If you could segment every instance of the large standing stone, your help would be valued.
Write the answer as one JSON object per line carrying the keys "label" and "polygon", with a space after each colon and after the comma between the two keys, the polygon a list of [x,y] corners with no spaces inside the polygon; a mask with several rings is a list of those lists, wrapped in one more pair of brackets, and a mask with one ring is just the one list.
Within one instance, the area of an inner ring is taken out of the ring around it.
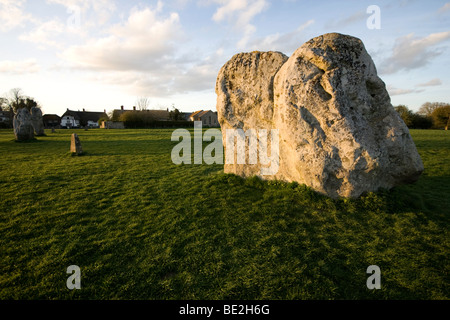
{"label": "large standing stone", "polygon": [[80,140],[77,134],[73,133],[71,137],[71,143],[70,152],[73,154],[79,155],[83,154],[83,152]]}
{"label": "large standing stone", "polygon": [[[245,69],[243,65],[226,64],[219,74],[216,90],[218,94],[218,120],[235,128],[261,126],[279,130],[279,140],[280,166],[277,174],[268,178],[303,183],[322,193],[332,197],[357,197],[366,191],[375,191],[381,188],[389,189],[401,183],[416,181],[423,170],[423,164],[407,128],[392,106],[384,83],[378,76],[374,63],[359,39],[341,34],[333,33],[317,37],[302,45],[280,68],[277,62],[273,67],[276,74],[268,76],[256,65],[250,74],[254,74],[252,82],[243,80],[241,85],[223,85],[222,74],[232,73],[236,70]],[[238,92],[243,96],[250,96],[255,91],[255,83],[257,88],[264,88],[266,97],[273,96],[273,112],[248,112],[233,122],[243,105],[250,109],[254,108],[250,103],[230,102],[225,109],[223,95],[230,91]],[[247,177],[247,171],[234,167],[234,173]],[[248,73],[234,75],[249,78]],[[225,166],[225,172],[230,172]]]}
{"label": "large standing stone", "polygon": [[[255,52],[249,53],[243,53],[237,54],[221,68],[216,82],[217,104],[218,118],[223,134],[223,143],[226,148],[226,143],[225,134],[227,129],[241,129],[248,132],[249,129],[257,130],[262,129],[272,129],[273,106],[273,81],[276,74],[283,64],[287,61],[288,57],[280,52]],[[225,172],[238,174],[246,177],[259,174],[261,165],[259,164],[238,164],[236,159],[233,164],[229,164],[225,163]],[[247,143],[246,148],[246,154],[249,152]]]}
{"label": "large standing stone", "polygon": [[361,40],[350,36],[333,33],[324,35],[310,40],[297,50],[280,70],[275,79],[274,89],[276,93],[275,98],[274,126],[280,129],[280,176],[288,180],[300,181],[312,187],[318,191],[334,197],[356,197],[367,191],[373,191],[382,188],[389,189],[396,185],[417,180],[424,168],[408,129],[391,104],[384,82],[378,77],[375,65],[366,50]]}
{"label": "large standing stone", "polygon": [[31,120],[34,131],[36,136],[43,136],[45,135],[44,128],[43,118],[41,109],[36,107],[32,107],[34,108],[31,108]]}
{"label": "large standing stone", "polygon": [[31,118],[30,114],[27,108],[20,108],[14,116],[13,121],[14,132],[16,141],[28,141],[34,139],[34,130],[32,125]]}

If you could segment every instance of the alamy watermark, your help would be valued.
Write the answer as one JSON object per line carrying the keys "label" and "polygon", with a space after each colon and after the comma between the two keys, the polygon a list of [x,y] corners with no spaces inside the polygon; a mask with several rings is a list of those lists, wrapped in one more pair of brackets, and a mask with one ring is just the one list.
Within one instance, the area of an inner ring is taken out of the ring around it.
{"label": "alamy watermark", "polygon": [[[225,136],[225,164],[238,164],[261,165],[260,171],[261,175],[274,175],[278,172],[279,166],[279,133],[278,129],[249,129],[245,131],[242,129],[226,129]],[[194,164],[224,164],[224,149],[222,136],[222,132],[218,129],[207,129],[203,135],[202,122],[196,121],[194,124],[194,145],[193,152]],[[172,134],[171,141],[181,141],[172,149],[171,157],[173,164],[192,164],[192,141],[191,133],[186,129],[176,129]],[[206,146],[203,150],[203,142],[211,142]],[[270,142],[270,156],[269,153],[269,140]]]}
{"label": "alamy watermark", "polygon": [[379,6],[375,5],[371,5],[367,8],[366,12],[367,14],[371,14],[366,21],[366,25],[368,29],[372,30],[375,29],[381,29],[381,10]]}
{"label": "alamy watermark", "polygon": [[67,8],[67,14],[69,14],[69,18],[67,20],[67,27],[71,30],[76,30],[80,28],[81,26],[81,15],[82,11],[80,7],[78,6],[72,6]]}
{"label": "alamy watermark", "polygon": [[79,266],[75,265],[72,265],[67,268],[67,273],[72,275],[67,278],[66,285],[69,290],[77,289],[81,289],[81,272]]}
{"label": "alamy watermark", "polygon": [[372,275],[368,277],[368,278],[366,282],[367,288],[371,290],[376,289],[381,289],[381,269],[376,265],[372,265],[367,268],[366,273]]}

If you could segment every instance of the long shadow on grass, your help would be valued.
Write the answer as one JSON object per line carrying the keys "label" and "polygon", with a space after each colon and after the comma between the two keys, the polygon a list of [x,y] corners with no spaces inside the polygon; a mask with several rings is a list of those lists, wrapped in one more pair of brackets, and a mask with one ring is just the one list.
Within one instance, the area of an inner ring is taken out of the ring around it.
{"label": "long shadow on grass", "polygon": [[[439,242],[444,241],[445,235],[437,225],[444,227],[446,222],[440,215],[426,215],[417,207],[408,202],[409,197],[404,190],[383,191],[365,195],[355,200],[342,199],[334,200],[320,195],[303,185],[261,181],[257,178],[242,179],[233,175],[225,174],[214,177],[208,187],[212,190],[235,190],[234,195],[225,203],[213,193],[210,200],[222,204],[221,210],[228,213],[215,223],[213,234],[220,234],[221,242],[230,245],[217,247],[225,271],[220,275],[223,279],[221,290],[224,299],[257,299],[261,298],[300,299],[419,299],[445,295],[441,270],[445,267],[445,246],[439,246]],[[383,290],[371,291],[366,288],[367,268],[371,264],[379,265],[383,272]],[[421,265],[421,275],[417,274],[416,266]],[[427,282],[428,287],[421,284]]]}

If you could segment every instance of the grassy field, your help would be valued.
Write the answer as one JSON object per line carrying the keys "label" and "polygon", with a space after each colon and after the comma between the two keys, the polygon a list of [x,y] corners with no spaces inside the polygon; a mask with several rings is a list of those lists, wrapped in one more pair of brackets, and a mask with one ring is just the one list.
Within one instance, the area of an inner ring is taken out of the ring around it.
{"label": "grassy field", "polygon": [[[449,299],[450,137],[450,132],[415,130],[411,132],[425,165],[425,172],[416,184],[403,186],[387,192],[371,193],[356,200],[332,200],[317,194],[303,185],[261,181],[255,178],[246,180],[224,173],[221,165],[173,165],[170,158],[171,150],[176,143],[170,141],[172,130],[58,130],[30,143],[16,143],[11,130],[0,130],[1,171],[0,176],[0,299]],[[368,290],[366,268],[374,264],[381,268],[381,290]],[[77,264],[81,270],[81,290],[68,290],[66,268]],[[71,132],[78,132],[86,155],[78,157],[68,154]]]}

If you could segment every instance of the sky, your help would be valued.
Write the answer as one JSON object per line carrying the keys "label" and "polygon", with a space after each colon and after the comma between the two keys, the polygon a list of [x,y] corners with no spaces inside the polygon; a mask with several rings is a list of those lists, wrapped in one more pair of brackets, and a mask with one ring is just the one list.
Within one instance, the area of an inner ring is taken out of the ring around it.
{"label": "sky", "polygon": [[44,113],[62,115],[66,110],[109,111],[123,107],[131,109],[139,98],[148,97],[149,109],[163,109],[175,107],[184,112],[200,110],[216,110],[215,82],[220,69],[235,53],[257,51],[279,51],[289,56],[306,41],[325,33],[337,32],[354,36],[361,39],[376,65],[380,78],[385,82],[393,105],[404,104],[416,112],[424,102],[450,102],[450,2],[435,0],[344,0],[340,1],[308,0],[177,0],[170,1],[97,0],[0,0],[0,34],[2,46],[0,50],[0,95],[5,97],[12,88],[21,88],[24,94],[39,102]]}

